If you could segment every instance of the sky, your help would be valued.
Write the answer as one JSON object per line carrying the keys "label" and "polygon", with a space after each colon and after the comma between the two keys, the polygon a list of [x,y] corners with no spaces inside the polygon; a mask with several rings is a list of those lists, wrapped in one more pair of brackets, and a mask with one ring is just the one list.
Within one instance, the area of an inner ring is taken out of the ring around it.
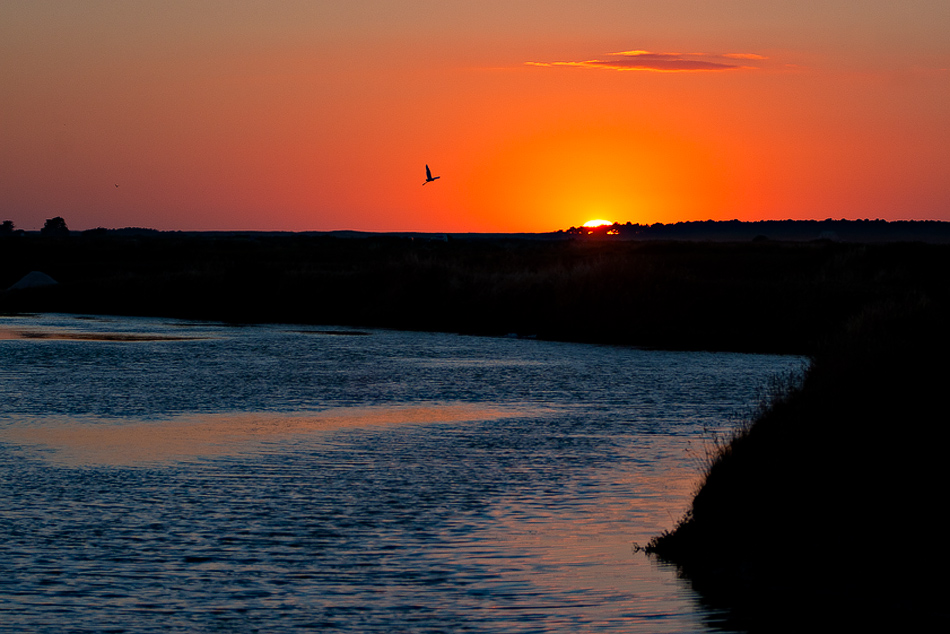
{"label": "sky", "polygon": [[[71,229],[142,227],[169,230],[544,232],[570,228],[595,218],[641,224],[695,220],[864,218],[950,220],[950,3],[945,0],[652,0],[347,0],[156,0],[151,2],[3,0],[0,8],[0,218],[27,230],[39,229],[47,218],[62,216]],[[424,185],[426,164],[439,179]]]}

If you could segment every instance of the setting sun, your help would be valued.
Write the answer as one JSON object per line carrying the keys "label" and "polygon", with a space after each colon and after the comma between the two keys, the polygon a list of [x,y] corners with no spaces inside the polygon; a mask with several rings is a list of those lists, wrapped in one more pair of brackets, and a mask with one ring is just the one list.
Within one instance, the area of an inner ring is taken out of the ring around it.
{"label": "setting sun", "polygon": [[615,224],[611,221],[600,219],[593,219],[595,220],[590,220],[584,223],[583,226],[589,228],[593,228],[602,226],[607,225],[611,225]]}

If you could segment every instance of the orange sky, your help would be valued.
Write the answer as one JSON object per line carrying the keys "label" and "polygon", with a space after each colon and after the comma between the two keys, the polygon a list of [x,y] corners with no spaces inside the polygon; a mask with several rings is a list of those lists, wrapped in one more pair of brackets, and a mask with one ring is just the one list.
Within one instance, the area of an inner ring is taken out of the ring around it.
{"label": "orange sky", "polygon": [[[58,214],[74,229],[139,226],[168,230],[552,231],[597,218],[645,223],[712,219],[865,218],[950,220],[950,3],[945,0],[752,2],[743,0],[590,0],[579,2],[544,0],[261,1],[224,0],[140,2],[3,0],[0,13],[0,217],[30,231]],[[440,179],[422,188],[427,162]]]}

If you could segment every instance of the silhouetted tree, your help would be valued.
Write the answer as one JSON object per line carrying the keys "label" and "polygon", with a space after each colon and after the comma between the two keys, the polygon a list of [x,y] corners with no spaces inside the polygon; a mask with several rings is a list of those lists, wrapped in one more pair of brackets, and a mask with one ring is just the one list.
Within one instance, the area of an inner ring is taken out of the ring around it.
{"label": "silhouetted tree", "polygon": [[41,231],[41,235],[51,237],[67,237],[69,234],[69,230],[64,219],[58,216],[50,219],[47,219]]}
{"label": "silhouetted tree", "polygon": [[0,236],[13,235],[14,231],[14,223],[9,220],[4,220],[0,225]]}

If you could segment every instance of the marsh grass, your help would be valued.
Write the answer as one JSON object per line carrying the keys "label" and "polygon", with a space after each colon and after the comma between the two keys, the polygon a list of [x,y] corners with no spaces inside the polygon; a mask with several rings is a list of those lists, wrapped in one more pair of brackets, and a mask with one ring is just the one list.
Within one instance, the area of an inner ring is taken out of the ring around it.
{"label": "marsh grass", "polygon": [[943,573],[950,561],[945,531],[937,515],[950,482],[945,467],[945,448],[950,440],[945,398],[950,352],[947,291],[937,285],[926,292],[920,286],[866,304],[824,341],[800,379],[788,378],[773,385],[768,399],[747,425],[709,455],[701,484],[686,515],[670,530],[654,538],[644,550],[674,564],[709,601],[738,610],[767,630],[775,625],[774,614],[806,613],[801,605],[828,603],[860,620],[863,609],[882,618],[900,617],[949,624],[950,616],[939,608],[948,587]]}
{"label": "marsh grass", "polygon": [[[756,421],[768,415],[770,411],[780,407],[801,390],[809,365],[806,359],[799,368],[769,377],[765,385],[760,388],[757,402],[748,409],[734,413],[731,423],[721,430],[711,430],[704,427],[703,434],[697,444],[687,440],[686,452],[700,477],[695,493],[701,490],[710,472],[718,463],[728,461],[731,457],[733,447],[744,442]],[[649,551],[654,552],[654,548],[650,546]]]}
{"label": "marsh grass", "polygon": [[292,234],[283,236],[160,234],[137,236],[86,234],[53,242],[33,235],[0,241],[0,287],[6,288],[32,269],[43,271],[61,283],[58,288],[34,293],[8,293],[0,298],[0,310],[130,314],[207,319],[234,322],[275,322],[434,330],[488,335],[527,334],[549,339],[637,345],[660,348],[804,353],[813,352],[827,333],[872,299],[886,297],[907,280],[893,262],[931,258],[941,245],[872,245],[763,242],[727,243],[681,242],[545,241],[502,238],[442,242],[383,236],[356,239]]}

